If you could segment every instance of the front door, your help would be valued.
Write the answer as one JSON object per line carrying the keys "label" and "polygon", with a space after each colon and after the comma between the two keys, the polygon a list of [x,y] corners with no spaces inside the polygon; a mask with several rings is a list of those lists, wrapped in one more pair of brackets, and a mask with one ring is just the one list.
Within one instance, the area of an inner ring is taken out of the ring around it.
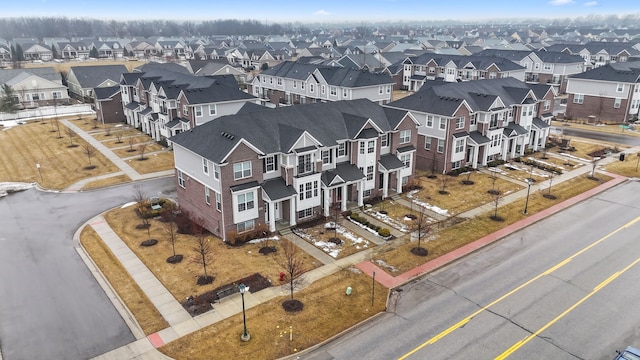
{"label": "front door", "polygon": [[275,202],[277,203],[274,203],[275,221],[278,221],[282,219],[282,207],[281,207],[279,202]]}

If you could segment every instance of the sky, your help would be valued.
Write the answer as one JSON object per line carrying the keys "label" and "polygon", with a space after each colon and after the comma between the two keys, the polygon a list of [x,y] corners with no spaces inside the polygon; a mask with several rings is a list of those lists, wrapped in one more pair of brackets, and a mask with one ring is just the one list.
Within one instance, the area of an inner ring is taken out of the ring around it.
{"label": "sky", "polygon": [[577,16],[640,13],[640,0],[456,0],[452,1],[434,0],[360,0],[356,1],[342,0],[284,0],[280,1],[260,0],[229,1],[210,0],[57,0],[14,1],[4,0],[4,4],[0,7],[0,17],[65,16],[71,18],[79,17],[84,18],[126,20],[190,20],[194,21],[224,19],[253,19],[262,22],[333,22],[356,21],[361,22],[444,20],[481,21],[488,20],[522,18],[572,18]]}

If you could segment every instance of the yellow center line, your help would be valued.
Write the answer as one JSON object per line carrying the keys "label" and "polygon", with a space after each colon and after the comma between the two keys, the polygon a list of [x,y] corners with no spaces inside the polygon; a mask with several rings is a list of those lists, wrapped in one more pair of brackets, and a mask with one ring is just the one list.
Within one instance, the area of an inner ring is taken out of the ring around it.
{"label": "yellow center line", "polygon": [[495,358],[495,360],[501,360],[506,358],[514,352],[534,338],[539,336],[542,332],[548,328],[566,315],[598,292],[608,284],[635,265],[640,262],[640,257],[622,270],[615,273],[603,281],[598,285],[588,294],[552,320],[533,333],[522,340],[516,343],[504,352]]}
{"label": "yellow center line", "polygon": [[403,360],[407,358],[428,345],[433,344],[469,322],[474,317],[507,298],[520,290],[546,275],[548,275],[569,263],[571,260],[597,245],[622,230],[631,226],[640,220],[640,215],[624,225],[606,235],[553,266],[505,294],[461,320],[435,336],[398,358],[398,360]]}

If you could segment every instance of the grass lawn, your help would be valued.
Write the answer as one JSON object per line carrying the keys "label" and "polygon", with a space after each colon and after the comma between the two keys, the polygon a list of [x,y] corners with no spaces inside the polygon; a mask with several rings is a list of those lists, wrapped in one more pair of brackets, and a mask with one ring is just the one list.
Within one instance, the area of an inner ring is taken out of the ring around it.
{"label": "grass lawn", "polygon": [[[134,129],[125,130],[121,139],[119,143],[114,135],[113,139],[102,141],[102,144],[112,149],[117,148],[125,148],[126,151],[131,148],[130,141],[133,143],[133,149],[137,151],[137,145],[141,143],[146,143],[152,141],[152,139],[145,135],[140,135],[139,131]],[[131,155],[120,156],[122,157],[126,157]],[[115,152],[118,150],[112,150]]]}
{"label": "grass lawn", "polygon": [[[263,255],[258,252],[262,244],[247,244],[243,246],[235,247],[228,246],[220,239],[210,235],[209,240],[213,250],[213,260],[207,271],[209,275],[213,275],[215,279],[212,284],[201,286],[196,284],[197,276],[204,275],[202,266],[191,261],[195,254],[193,237],[183,234],[178,234],[178,239],[176,243],[176,253],[184,255],[184,259],[181,263],[173,265],[166,262],[167,258],[172,255],[171,245],[164,232],[164,225],[161,221],[151,219],[150,237],[159,241],[157,245],[149,247],[140,246],[141,242],[148,239],[147,230],[136,229],[136,225],[142,223],[135,213],[133,205],[128,207],[115,209],[105,214],[105,218],[113,229],[174,296],[178,301],[182,301],[189,296],[199,294],[248,276],[254,273],[258,273],[270,279],[273,284],[278,284],[279,273],[283,269],[278,264],[282,253],[279,242],[272,242],[280,250],[274,254]],[[309,270],[322,265],[309,255],[300,251],[304,264],[304,269]]]}
{"label": "grass lawn", "polygon": [[[301,351],[327,339],[376,314],[385,310],[387,289],[376,283],[373,307],[371,303],[372,291],[372,282],[370,277],[353,268],[349,268],[314,282],[304,289],[294,294],[294,299],[304,302],[304,308],[301,312],[289,314],[282,309],[281,303],[288,298],[285,296],[271,300],[246,311],[248,333],[252,336],[249,342],[241,342],[240,337],[243,331],[243,320],[241,313],[199,331],[178,339],[160,348],[161,352],[174,359],[187,359],[191,360],[208,359],[274,359]],[[349,285],[354,290],[350,296],[345,295],[345,290]]]}
{"label": "grass lawn", "polygon": [[640,177],[640,164],[639,162],[640,158],[640,154],[631,155],[627,154],[624,161],[615,161],[607,165],[605,168],[607,171],[628,177]]}
{"label": "grass lawn", "polygon": [[[37,182],[43,187],[53,189],[62,189],[82,179],[119,171],[119,169],[98,151],[91,158],[91,164],[96,167],[90,170],[85,169],[89,164],[88,158],[83,149],[84,141],[78,136],[73,137],[73,144],[79,146],[70,148],[70,142],[64,125],[59,123],[62,138],[58,138],[58,132],[52,132],[51,120],[44,122],[31,122],[8,129],[0,132],[0,181]],[[42,180],[35,164],[41,165]]]}
{"label": "grass lawn", "polygon": [[168,324],[154,306],[149,299],[136,283],[93,229],[88,225],[81,233],[80,240],[82,245],[126,305],[133,313],[137,321],[145,334],[148,335],[168,327]]}
{"label": "grass lawn", "polygon": [[[525,199],[520,199],[512,203],[499,207],[497,215],[505,219],[502,223],[488,218],[495,212],[491,211],[485,215],[474,218],[436,232],[428,236],[435,235],[435,239],[421,244],[429,250],[429,255],[425,257],[416,256],[410,253],[411,248],[418,246],[416,242],[407,243],[394,248],[381,248],[379,253],[374,256],[373,261],[390,274],[397,275],[467,244],[498,230],[525,217],[522,213],[524,207]],[[591,180],[584,176],[567,181],[552,187],[551,194],[558,198],[553,200],[542,197],[547,190],[533,192],[529,198],[528,213],[533,214],[561,202],[612,179],[602,174],[595,174],[600,181]]]}
{"label": "grass lawn", "polygon": [[[415,199],[448,211],[451,216],[471,209],[492,201],[493,197],[488,191],[495,188],[500,190],[504,195],[521,189],[522,187],[509,181],[498,177],[494,182],[492,175],[478,172],[472,172],[468,180],[475,182],[471,185],[465,185],[461,182],[467,179],[467,175],[460,175],[455,177],[438,174],[437,178],[431,179],[424,177],[418,179],[419,184],[424,188],[412,196]],[[440,194],[439,192],[443,187],[443,178],[447,182],[445,188],[447,194]],[[393,210],[393,206],[389,206],[385,205],[385,210]],[[402,220],[404,213],[402,213],[400,218],[394,217],[398,220]],[[528,171],[524,176],[528,176]],[[408,197],[407,201],[412,201]]]}
{"label": "grass lawn", "polygon": [[581,139],[577,138],[570,138],[570,146],[575,147],[576,151],[564,151],[557,147],[550,149],[550,151],[567,154],[571,157],[576,157],[587,161],[591,161],[594,157],[589,154],[602,150],[609,149],[616,152],[627,147],[617,144],[613,144],[601,142],[599,143]]}
{"label": "grass lawn", "polygon": [[123,174],[124,175],[119,175],[111,177],[105,179],[92,181],[86,184],[82,189],[85,190],[96,189],[105,187],[115,185],[126,183],[132,181],[128,176]]}
{"label": "grass lawn", "polygon": [[174,159],[173,152],[168,151],[164,152],[152,154],[144,154],[144,160],[140,160],[140,156],[127,160],[127,164],[134,168],[139,174],[144,174],[161,171],[174,169]]}

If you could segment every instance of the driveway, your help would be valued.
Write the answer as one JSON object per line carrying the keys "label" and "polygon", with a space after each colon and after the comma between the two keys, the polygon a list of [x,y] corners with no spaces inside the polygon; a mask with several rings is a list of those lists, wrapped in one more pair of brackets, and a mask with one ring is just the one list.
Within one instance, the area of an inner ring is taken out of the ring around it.
{"label": "driveway", "polygon": [[[133,183],[101,190],[79,193],[59,193],[41,192],[34,189],[10,195],[0,199],[0,301],[0,349],[4,360],[25,359],[88,359],[134,341],[134,337],[112,304],[76,252],[72,238],[74,233],[82,224],[93,216],[115,206],[131,201]],[[150,196],[176,197],[173,177],[139,182]]]}

